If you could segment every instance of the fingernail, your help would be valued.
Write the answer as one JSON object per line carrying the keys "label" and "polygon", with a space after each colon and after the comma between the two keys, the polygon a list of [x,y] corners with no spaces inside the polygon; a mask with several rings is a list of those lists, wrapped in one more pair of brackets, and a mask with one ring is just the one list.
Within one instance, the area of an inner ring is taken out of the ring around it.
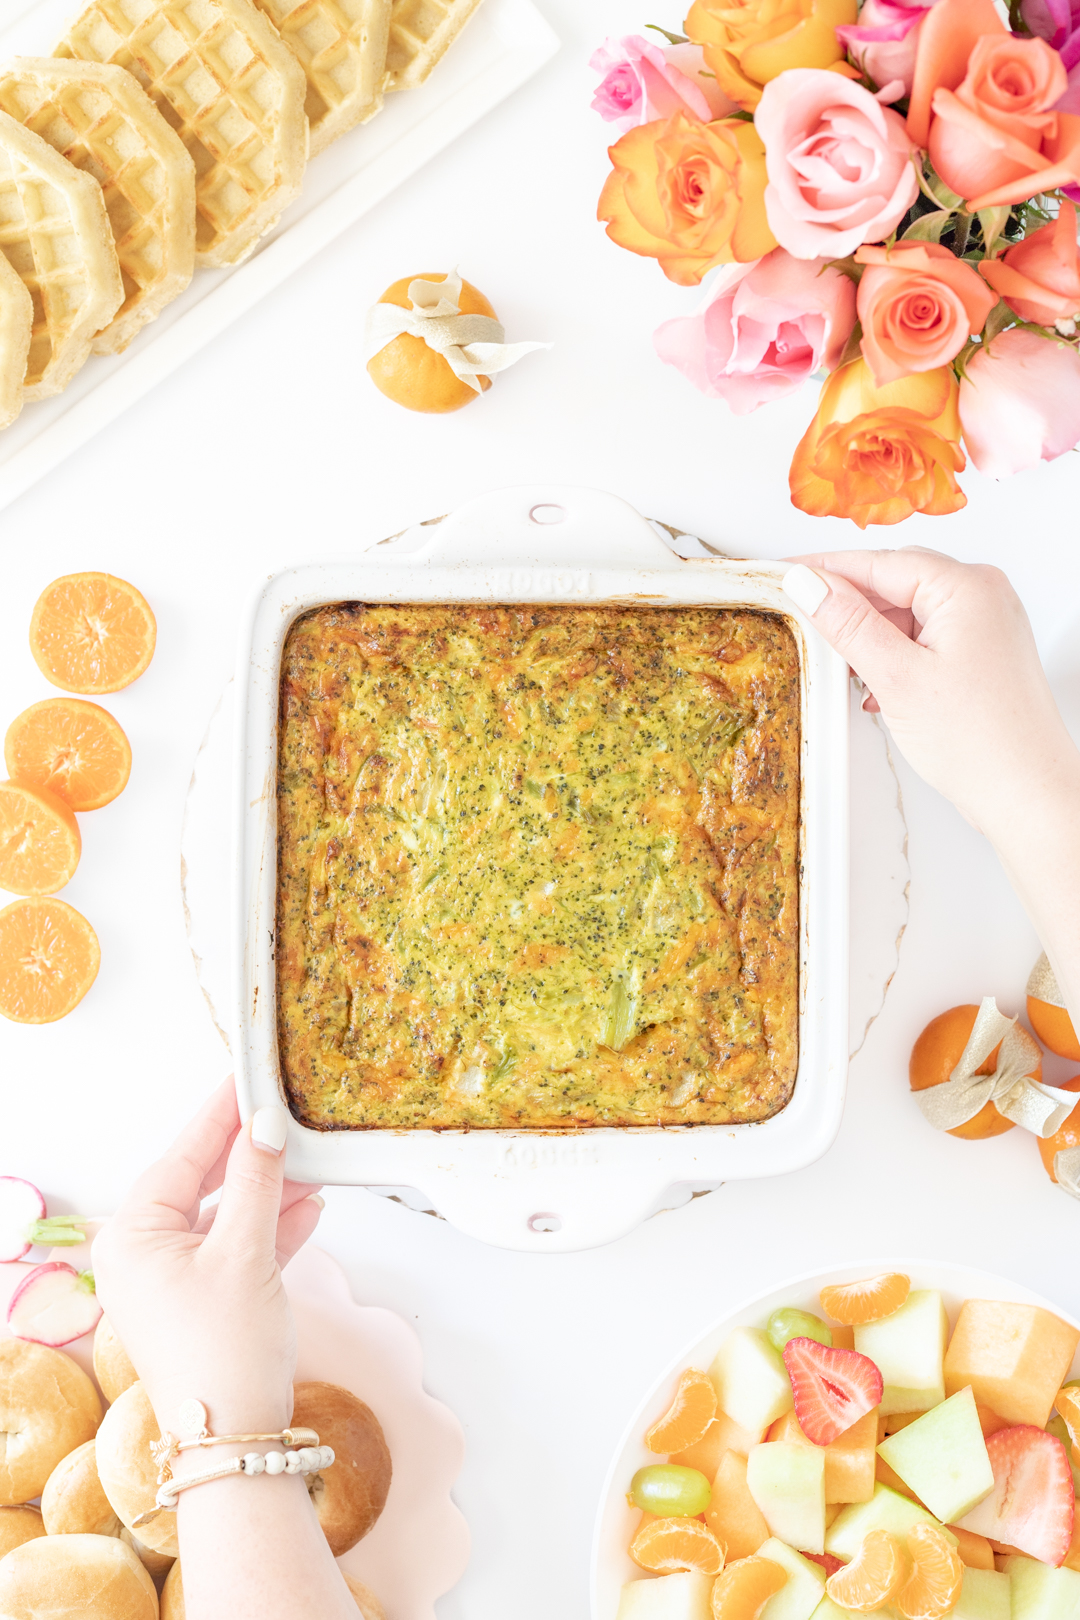
{"label": "fingernail", "polygon": [[801,564],[795,564],[785,575],[782,580],[782,588],[800,610],[810,617],[814,616],[829,594],[829,586],[816,572]]}
{"label": "fingernail", "polygon": [[308,1200],[316,1205],[320,1211],[325,1210],[325,1201],[319,1194],[308,1195]]}
{"label": "fingernail", "polygon": [[256,1111],[251,1120],[251,1139],[254,1144],[264,1150],[277,1154],[283,1150],[286,1141],[289,1117],[285,1109],[279,1106],[267,1106]]}

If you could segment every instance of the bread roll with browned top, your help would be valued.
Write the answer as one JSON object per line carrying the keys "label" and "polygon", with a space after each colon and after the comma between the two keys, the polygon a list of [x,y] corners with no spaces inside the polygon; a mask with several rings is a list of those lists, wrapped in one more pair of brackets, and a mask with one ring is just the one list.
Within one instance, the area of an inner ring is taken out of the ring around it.
{"label": "bread roll with browned top", "polygon": [[9,1553],[0,1563],[0,1615],[5,1620],[158,1620],[158,1601],[153,1582],[134,1553],[117,1538],[92,1535],[49,1535],[29,1542]]}
{"label": "bread roll with browned top", "polygon": [[[160,1620],[186,1620],[186,1615],[180,1562],[175,1562],[163,1586],[160,1597]],[[386,1620],[385,1610],[373,1593],[356,1578],[343,1572],[345,1582],[364,1620]]]}
{"label": "bread roll with browned top", "polygon": [[91,1440],[78,1447],[60,1462],[49,1477],[42,1494],[41,1510],[48,1534],[92,1534],[118,1536],[122,1526],[101,1485],[97,1469],[95,1451],[96,1442]]}
{"label": "bread roll with browned top", "polygon": [[43,1536],[47,1533],[41,1513],[37,1508],[28,1505],[0,1507],[0,1559],[15,1548],[30,1540]]}
{"label": "bread roll with browned top", "polygon": [[[158,1470],[150,1447],[160,1441],[161,1433],[149,1399],[140,1381],[122,1393],[106,1412],[96,1438],[96,1461],[101,1484],[112,1507],[124,1525],[132,1530],[135,1519],[155,1506]],[[166,1511],[135,1531],[140,1541],[152,1550],[174,1558],[178,1555],[175,1511]]]}
{"label": "bread roll with browned top", "polygon": [[93,1438],[103,1415],[100,1400],[91,1380],[72,1359],[59,1351],[20,1339],[0,1340],[0,1433],[6,1437],[0,1452],[0,1505],[18,1505],[39,1497],[53,1469],[69,1452]]}
{"label": "bread roll with browned top", "polygon": [[102,1315],[95,1331],[93,1347],[93,1364],[94,1374],[107,1400],[111,1404],[138,1380],[138,1375],[124,1348],[107,1317]]}
{"label": "bread roll with browned top", "polygon": [[336,1463],[324,1471],[306,1478],[320,1524],[335,1557],[341,1556],[370,1531],[384,1508],[393,1472],[390,1455],[380,1424],[371,1409],[348,1390],[333,1384],[314,1381],[295,1384],[292,1426],[309,1428],[318,1432],[320,1444],[333,1448]]}

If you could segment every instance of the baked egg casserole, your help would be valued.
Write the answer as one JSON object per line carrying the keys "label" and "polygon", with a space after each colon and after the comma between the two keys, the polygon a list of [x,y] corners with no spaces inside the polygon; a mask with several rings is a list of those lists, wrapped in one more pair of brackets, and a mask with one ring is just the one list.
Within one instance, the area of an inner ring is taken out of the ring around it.
{"label": "baked egg casserole", "polygon": [[350,602],[316,608],[292,623],[281,658],[278,768],[277,1020],[281,1070],[293,1115],[314,1129],[504,1128],[512,1130],[742,1123],[770,1118],[790,1100],[798,1062],[800,672],[794,636],[779,615],[708,607],[377,605]]}

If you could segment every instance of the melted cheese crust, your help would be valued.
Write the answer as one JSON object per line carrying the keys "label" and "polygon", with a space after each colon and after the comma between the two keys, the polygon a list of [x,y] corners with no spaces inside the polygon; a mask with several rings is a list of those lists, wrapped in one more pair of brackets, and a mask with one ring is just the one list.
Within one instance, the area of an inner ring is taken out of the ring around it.
{"label": "melted cheese crust", "polygon": [[789,1101],[797,1068],[800,687],[796,643],[779,616],[708,608],[395,606],[343,603],[308,612],[291,626],[281,661],[278,786],[277,1012],[282,1070],[295,1117],[316,1128],[550,1128],[744,1122],[768,1118]]}

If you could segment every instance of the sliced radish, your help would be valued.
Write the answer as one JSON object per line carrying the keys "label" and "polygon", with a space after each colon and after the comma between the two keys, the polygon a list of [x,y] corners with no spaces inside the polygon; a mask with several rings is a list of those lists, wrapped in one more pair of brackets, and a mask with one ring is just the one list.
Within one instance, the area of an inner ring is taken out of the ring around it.
{"label": "sliced radish", "polygon": [[7,1323],[14,1336],[59,1349],[91,1332],[103,1314],[95,1293],[92,1272],[78,1272],[64,1262],[46,1262],[34,1268],[12,1295],[7,1312]]}
{"label": "sliced radish", "polygon": [[0,1262],[17,1261],[28,1252],[33,1240],[32,1230],[36,1222],[46,1216],[46,1203],[40,1191],[26,1180],[3,1175],[0,1179]]}
{"label": "sliced radish", "polygon": [[816,1446],[828,1445],[881,1402],[883,1388],[882,1374],[870,1358],[853,1350],[828,1347],[809,1337],[797,1337],[788,1341],[783,1350],[783,1359],[791,1380],[796,1417],[803,1432]]}
{"label": "sliced radish", "polygon": [[959,1522],[960,1527],[1019,1549],[1023,1554],[1056,1567],[1061,1566],[1070,1549],[1074,1518],[1074,1492],[1071,1468],[1063,1444],[1052,1435],[1033,1426],[1025,1425],[997,1431],[985,1440],[994,1476],[993,1490]]}

